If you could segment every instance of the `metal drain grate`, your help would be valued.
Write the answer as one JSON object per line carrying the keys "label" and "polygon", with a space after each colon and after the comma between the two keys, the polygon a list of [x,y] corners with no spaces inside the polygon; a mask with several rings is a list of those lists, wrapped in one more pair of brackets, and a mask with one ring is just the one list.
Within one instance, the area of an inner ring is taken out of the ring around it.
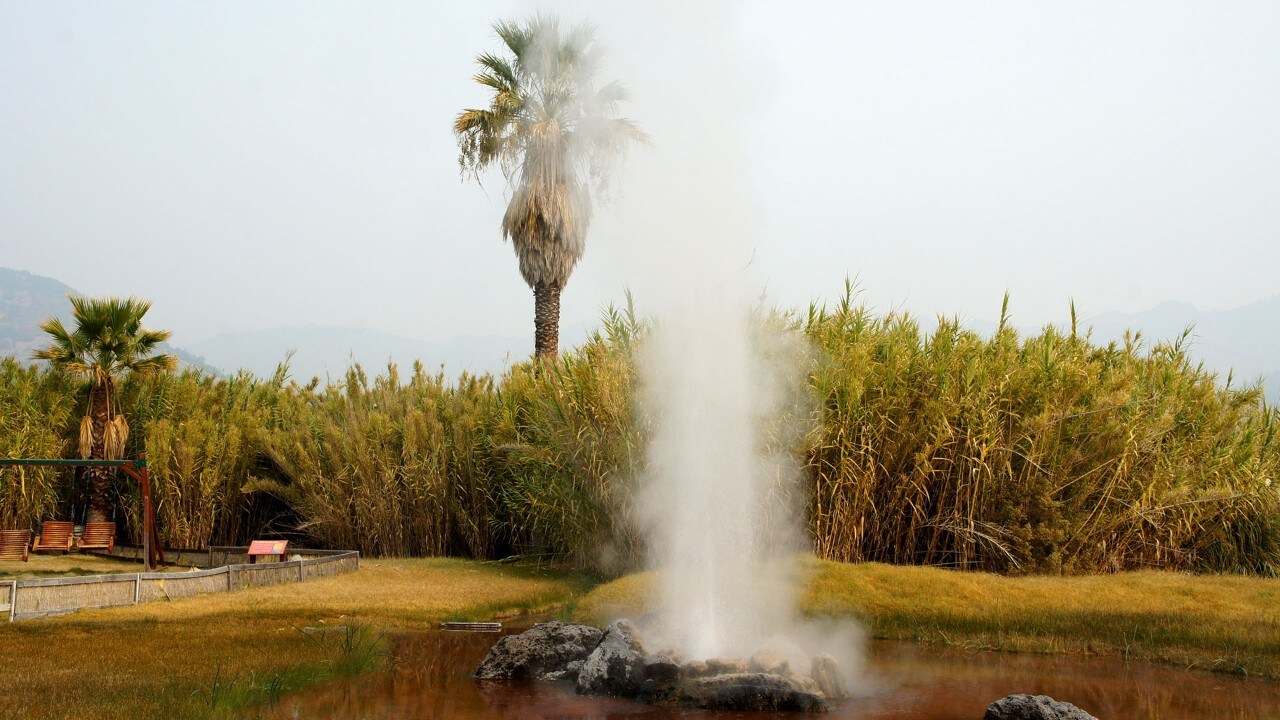
{"label": "metal drain grate", "polygon": [[499,632],[503,629],[501,623],[497,622],[444,622],[440,624],[440,629],[450,631],[473,632]]}

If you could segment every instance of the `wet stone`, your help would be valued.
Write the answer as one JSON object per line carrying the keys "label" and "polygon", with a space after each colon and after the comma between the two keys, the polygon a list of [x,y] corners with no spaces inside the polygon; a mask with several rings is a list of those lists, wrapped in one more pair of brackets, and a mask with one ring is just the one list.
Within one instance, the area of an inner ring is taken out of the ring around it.
{"label": "wet stone", "polygon": [[707,674],[713,676],[746,673],[749,669],[747,663],[741,659],[725,658],[715,658],[706,660],[707,670]]}
{"label": "wet stone", "polygon": [[810,678],[795,672],[791,669],[783,676],[789,681],[800,689],[813,694],[821,696],[828,700],[843,699],[828,695],[824,693],[817,682]]}
{"label": "wet stone", "polygon": [[996,701],[988,707],[983,720],[1098,720],[1097,718],[1074,705],[1070,703],[1055,700],[1048,696],[1042,695],[1014,694]]}
{"label": "wet stone", "polygon": [[810,676],[823,695],[829,699],[836,700],[847,698],[850,694],[846,686],[843,674],[836,660],[829,654],[819,654],[812,659]]}
{"label": "wet stone", "polygon": [[682,664],[681,669],[683,677],[691,678],[706,677],[710,672],[706,661],[696,660]]}
{"label": "wet stone", "polygon": [[525,632],[500,639],[489,652],[474,674],[477,679],[559,679],[571,662],[585,660],[598,645],[602,636],[601,631],[593,627],[556,622],[538,624]]}
{"label": "wet stone", "polygon": [[785,656],[774,650],[762,650],[751,656],[749,663],[749,668],[751,672],[781,675],[786,675],[789,668],[789,662]]}
{"label": "wet stone", "polygon": [[798,683],[779,675],[760,673],[735,673],[691,680],[682,683],[666,698],[667,702],[686,707],[717,710],[764,711],[826,712],[830,709],[823,697],[806,690]]}
{"label": "wet stone", "polygon": [[656,683],[677,683],[681,676],[681,666],[671,657],[664,655],[653,655],[646,658],[644,662],[644,670],[643,674],[646,681],[652,681]]}
{"label": "wet stone", "polygon": [[616,620],[608,625],[600,642],[585,660],[577,679],[576,689],[579,694],[601,694],[631,697],[638,693],[644,678],[644,662],[646,654],[635,627],[629,620]]}

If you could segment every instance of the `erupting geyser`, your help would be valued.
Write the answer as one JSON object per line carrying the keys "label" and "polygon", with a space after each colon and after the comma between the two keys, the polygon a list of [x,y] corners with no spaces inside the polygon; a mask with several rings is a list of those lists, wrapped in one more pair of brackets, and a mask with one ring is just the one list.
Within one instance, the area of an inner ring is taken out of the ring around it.
{"label": "erupting geyser", "polygon": [[[745,89],[732,81],[744,71],[731,52],[733,6],[715,2],[706,4],[671,3],[626,25],[644,65],[617,71],[634,86],[637,112],[654,141],[653,153],[638,153],[629,160],[622,207],[612,231],[628,273],[624,279],[655,313],[655,323],[639,352],[639,409],[648,438],[636,518],[645,531],[660,598],[658,611],[635,622],[619,619],[603,630],[549,623],[501,641],[477,671],[477,677],[573,680],[580,693],[603,693],[696,707],[819,711],[844,695],[860,654],[855,628],[814,627],[796,614],[799,562],[806,545],[799,517],[806,499],[792,452],[813,416],[804,387],[804,343],[757,309],[763,284],[750,272],[760,227],[737,120],[748,115]],[[575,648],[572,660],[562,650],[566,643]]]}
{"label": "erupting geyser", "polygon": [[[800,364],[771,367],[760,344],[769,342],[781,345],[781,339],[754,332],[743,298],[725,281],[700,289],[689,305],[662,318],[642,354],[643,408],[653,424],[642,499],[655,569],[659,570],[663,611],[660,624],[650,632],[689,659],[749,656],[792,619],[795,552],[799,550],[791,501],[798,499],[793,464],[781,448],[766,448],[766,427],[785,429],[779,420]],[[771,359],[796,360],[795,353],[776,346]]]}

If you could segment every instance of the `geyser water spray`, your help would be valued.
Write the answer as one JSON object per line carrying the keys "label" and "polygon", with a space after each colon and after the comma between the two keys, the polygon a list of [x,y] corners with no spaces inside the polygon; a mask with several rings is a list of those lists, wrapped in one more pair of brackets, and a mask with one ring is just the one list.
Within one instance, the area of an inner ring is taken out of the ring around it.
{"label": "geyser water spray", "polygon": [[659,569],[663,610],[659,627],[664,641],[690,659],[748,655],[761,648],[768,637],[790,623],[794,607],[793,566],[800,544],[796,535],[792,501],[798,497],[794,470],[784,448],[768,448],[766,428],[778,428],[782,401],[795,395],[785,391],[789,374],[800,373],[800,365],[772,366],[760,343],[783,341],[760,333],[740,295],[726,284],[734,278],[707,274],[708,286],[698,287],[690,305],[661,317],[641,356],[642,407],[652,428],[647,452],[643,504],[646,511],[654,566]]}

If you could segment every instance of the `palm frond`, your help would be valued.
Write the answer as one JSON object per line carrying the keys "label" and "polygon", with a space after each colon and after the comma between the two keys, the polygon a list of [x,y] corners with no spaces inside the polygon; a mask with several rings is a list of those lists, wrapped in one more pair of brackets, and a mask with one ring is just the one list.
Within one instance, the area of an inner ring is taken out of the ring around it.
{"label": "palm frond", "polygon": [[158,354],[136,360],[132,362],[129,369],[133,372],[144,375],[174,370],[177,366],[177,358],[169,354]]}
{"label": "palm frond", "polygon": [[584,252],[585,238],[593,213],[592,187],[605,192],[608,173],[630,143],[649,140],[632,121],[615,118],[618,105],[630,98],[626,87],[618,82],[597,83],[605,52],[589,22],[564,29],[558,16],[539,13],[522,22],[500,21],[492,28],[505,47],[505,53],[482,53],[476,58],[479,71],[472,79],[491,92],[487,109],[466,109],[455,118],[453,127],[459,147],[459,165],[465,179],[497,163],[514,190],[501,223],[503,238],[511,241],[524,279],[533,287],[548,286],[563,287]]}

